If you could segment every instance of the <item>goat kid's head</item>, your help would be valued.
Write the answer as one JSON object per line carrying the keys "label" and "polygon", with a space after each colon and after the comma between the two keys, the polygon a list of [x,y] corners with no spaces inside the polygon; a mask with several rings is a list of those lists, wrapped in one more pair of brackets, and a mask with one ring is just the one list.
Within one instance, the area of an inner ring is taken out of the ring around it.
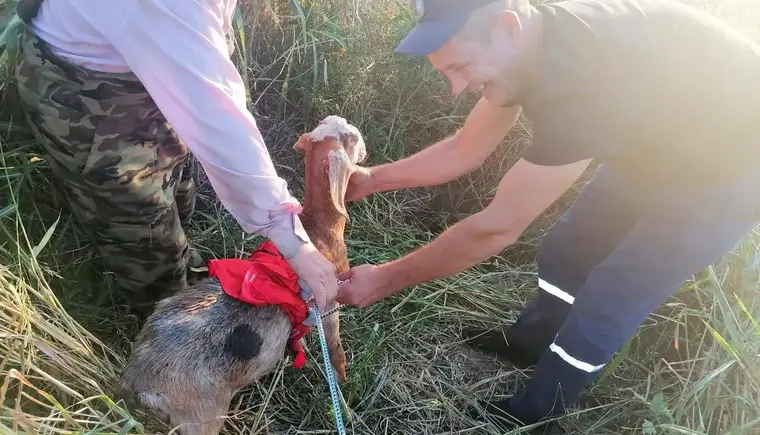
{"label": "goat kid's head", "polygon": [[[315,129],[301,136],[292,148],[306,155],[306,171],[317,170],[322,167],[327,173],[331,201],[338,212],[348,218],[345,202],[345,196],[349,179],[358,163],[362,162],[367,156],[366,147],[360,131],[343,118],[332,115],[323,119]],[[316,164],[318,168],[311,168]]]}

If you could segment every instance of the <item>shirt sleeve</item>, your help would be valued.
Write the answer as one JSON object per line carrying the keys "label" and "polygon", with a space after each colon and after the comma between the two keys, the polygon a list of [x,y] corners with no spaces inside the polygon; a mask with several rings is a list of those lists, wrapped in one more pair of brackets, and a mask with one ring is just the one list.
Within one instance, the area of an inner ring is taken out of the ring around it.
{"label": "shirt sleeve", "polygon": [[526,160],[537,165],[548,166],[560,166],[591,158],[604,156],[607,152],[606,148],[611,142],[604,128],[604,120],[594,116],[596,112],[590,103],[580,98],[575,100],[553,101],[536,113],[533,122],[533,135],[532,142],[522,157]]}
{"label": "shirt sleeve", "polygon": [[253,116],[247,108],[244,82],[230,58],[221,2],[213,0],[136,0],[132,11],[139,10],[139,14],[133,13],[107,37],[145,87],[171,125],[202,166],[222,204],[247,232],[259,234],[270,239],[286,257],[293,256],[308,239],[296,212],[301,205],[289,192],[285,181],[278,176]]}

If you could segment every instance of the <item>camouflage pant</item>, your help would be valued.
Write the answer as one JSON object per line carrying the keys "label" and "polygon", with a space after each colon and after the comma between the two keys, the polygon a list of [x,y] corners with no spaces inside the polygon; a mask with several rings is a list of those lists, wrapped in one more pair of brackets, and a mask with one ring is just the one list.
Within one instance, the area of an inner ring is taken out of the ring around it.
{"label": "camouflage pant", "polygon": [[195,186],[192,176],[194,161],[185,145],[181,142],[139,80],[132,73],[104,73],[87,70],[66,62],[51,52],[44,43],[27,30],[22,35],[20,55],[15,70],[20,100],[34,133],[45,149],[50,167],[60,182],[74,214],[100,254],[107,269],[116,276],[116,281],[137,310],[149,309],[158,298],[181,289],[186,285],[188,245],[182,225],[193,213],[195,201]]}

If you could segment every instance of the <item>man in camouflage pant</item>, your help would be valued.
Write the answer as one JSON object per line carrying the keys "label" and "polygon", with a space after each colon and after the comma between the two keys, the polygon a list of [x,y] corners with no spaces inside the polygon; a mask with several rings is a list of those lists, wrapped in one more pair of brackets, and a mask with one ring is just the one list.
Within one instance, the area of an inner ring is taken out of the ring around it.
{"label": "man in camouflage pant", "polygon": [[20,100],[35,135],[45,149],[52,172],[62,182],[71,210],[96,246],[107,269],[112,272],[136,309],[140,312],[162,295],[180,290],[185,286],[189,252],[184,227],[194,210],[195,188],[191,155],[161,114],[153,105],[151,98],[134,75],[105,73],[89,71],[61,60],[33,33],[25,32],[22,37],[21,54],[15,70]]}
{"label": "man in camouflage pant", "polygon": [[193,179],[195,159],[189,151],[193,148],[223,204],[247,232],[270,238],[313,293],[320,308],[333,299],[337,289],[333,266],[313,247],[297,216],[299,205],[275,172],[262,139],[246,106],[242,79],[229,58],[231,22],[236,0],[217,0],[189,5],[181,0],[147,0],[138,4],[61,0],[19,0],[17,14],[24,24],[15,71],[20,101],[34,134],[45,149],[50,167],[60,181],[74,215],[90,237],[105,264],[139,316],[147,315],[156,301],[187,286],[186,274],[191,253],[183,227],[194,212],[196,188]]}

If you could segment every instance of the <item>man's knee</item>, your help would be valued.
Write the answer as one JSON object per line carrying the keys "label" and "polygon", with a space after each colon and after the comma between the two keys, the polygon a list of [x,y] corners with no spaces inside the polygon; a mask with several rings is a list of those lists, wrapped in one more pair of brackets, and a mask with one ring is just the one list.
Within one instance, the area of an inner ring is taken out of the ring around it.
{"label": "man's knee", "polygon": [[177,188],[177,192],[175,196],[180,220],[183,226],[187,225],[195,211],[197,192],[197,186],[195,180],[197,171],[196,162],[192,154],[188,154],[186,162],[181,168],[181,173]]}
{"label": "man's knee", "polygon": [[[562,215],[541,242],[539,257],[539,276],[546,284],[574,296],[583,284],[589,272],[609,254],[630,231],[641,216],[642,211],[636,189],[624,175],[603,166],[597,172],[592,180],[584,186],[575,202]],[[562,295],[566,300],[572,298]]]}
{"label": "man's knee", "polygon": [[[188,244],[181,220],[173,189],[163,186],[167,179],[172,182],[172,172],[152,182],[153,177],[130,173],[126,168],[94,165],[83,178],[70,185],[74,212],[85,229],[91,236],[91,240],[98,251],[107,270],[113,274],[118,286],[134,304],[151,303],[165,295],[182,290],[186,284],[186,273],[188,257]],[[149,162],[149,156],[144,156],[148,166],[157,162]]]}
{"label": "man's knee", "polygon": [[136,301],[154,301],[166,295],[182,290],[186,284],[186,276],[188,256],[188,245],[186,236],[181,226],[176,207],[167,207],[157,221],[147,222],[100,221],[96,235],[96,244],[106,266],[115,276],[119,287],[126,292],[128,296]]}
{"label": "man's knee", "polygon": [[577,245],[572,242],[576,237],[575,233],[580,230],[576,225],[560,220],[544,238],[541,243],[538,259],[538,274],[537,278],[538,296],[522,312],[524,326],[535,323],[537,327],[541,324],[540,329],[546,329],[546,334],[554,335],[574,303],[576,290],[581,284],[585,273],[579,265],[583,260],[579,258],[584,256],[584,250],[582,245]]}
{"label": "man's knee", "polygon": [[514,325],[508,330],[507,339],[511,343],[531,350],[532,357],[537,359],[540,354],[550,343],[574,303],[575,275],[570,268],[569,260],[571,247],[563,241],[571,228],[567,228],[566,224],[560,223],[551,230],[542,241],[538,259],[537,294],[524,308]]}
{"label": "man's knee", "polygon": [[539,324],[545,332],[554,335],[575,303],[579,290],[584,284],[591,270],[611,252],[630,230],[638,218],[639,213],[632,195],[633,190],[624,179],[615,172],[602,168],[592,181],[585,186],[577,200],[559,219],[542,241],[538,258],[538,274],[537,281],[539,292],[534,304],[526,308],[522,316],[524,325]]}

